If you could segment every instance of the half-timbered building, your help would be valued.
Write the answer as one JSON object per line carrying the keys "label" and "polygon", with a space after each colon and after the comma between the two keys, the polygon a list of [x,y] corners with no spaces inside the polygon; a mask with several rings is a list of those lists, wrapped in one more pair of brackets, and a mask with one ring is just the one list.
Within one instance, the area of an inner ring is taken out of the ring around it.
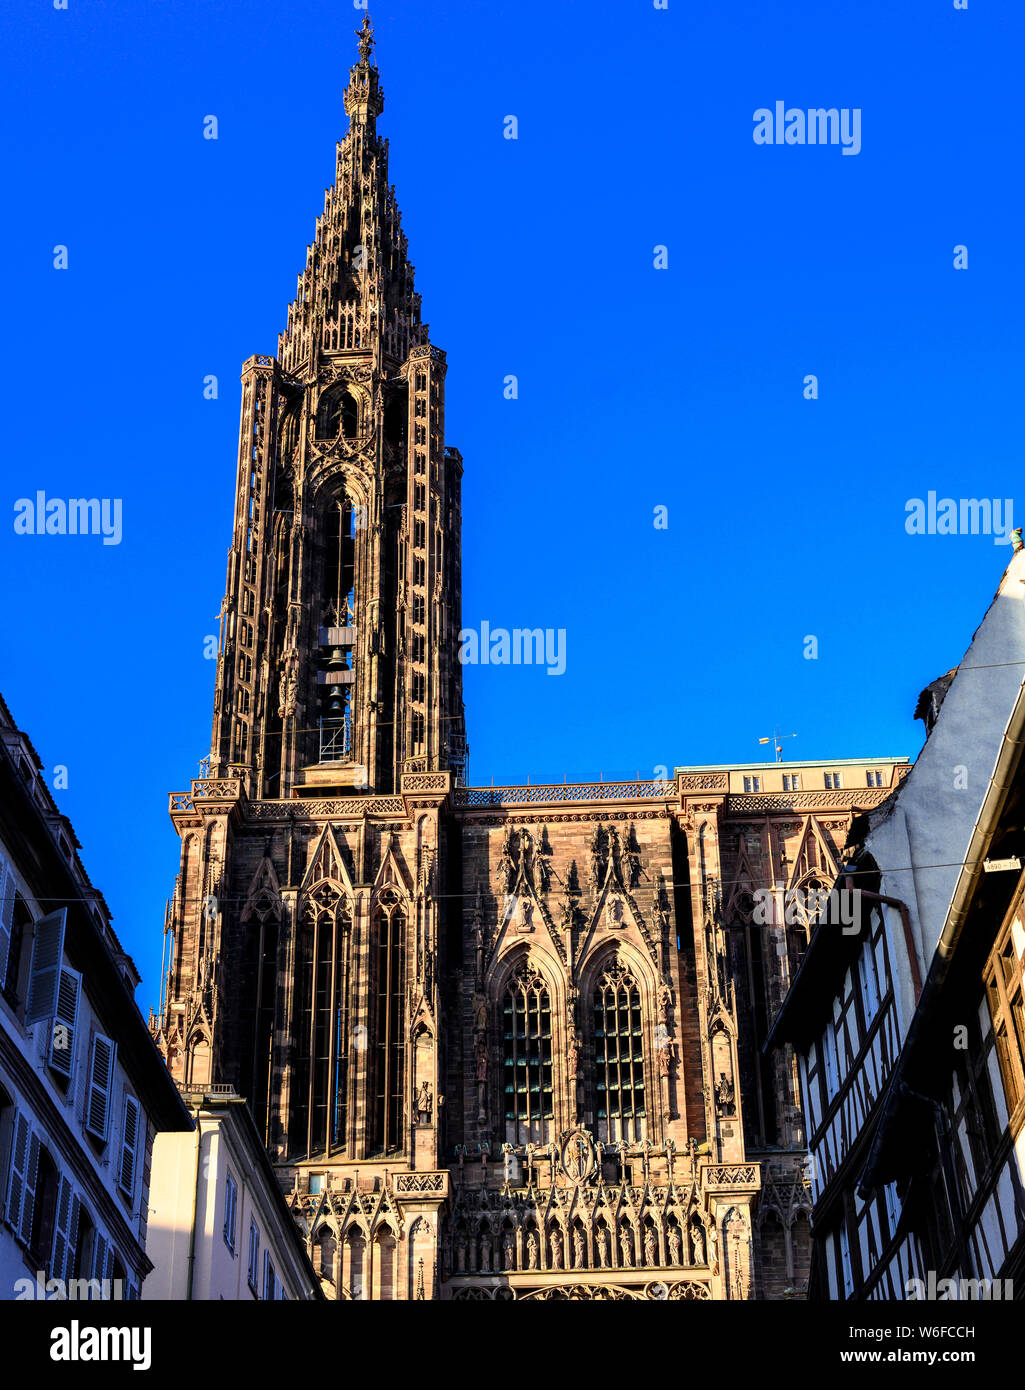
{"label": "half-timbered building", "polygon": [[808,1129],[814,1248],[811,1295],[826,1299],[895,1299],[930,1296],[1011,1279],[1021,1265],[1025,1212],[1022,1194],[1021,882],[1022,810],[1019,765],[1023,724],[1022,672],[1025,667],[1025,555],[1017,554],[960,665],[924,691],[917,713],[926,721],[927,740],[911,772],[884,802],[857,817],[806,953],[765,1047],[795,1050]]}

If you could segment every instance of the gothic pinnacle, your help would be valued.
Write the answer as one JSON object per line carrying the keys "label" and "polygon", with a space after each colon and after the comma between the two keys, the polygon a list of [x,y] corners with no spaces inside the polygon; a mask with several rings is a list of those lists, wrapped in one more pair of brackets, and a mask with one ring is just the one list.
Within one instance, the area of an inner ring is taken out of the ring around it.
{"label": "gothic pinnacle", "polygon": [[368,12],[366,11],[361,29],[355,32],[359,42],[359,54],[361,63],[371,62],[372,50],[375,43],[372,23]]}

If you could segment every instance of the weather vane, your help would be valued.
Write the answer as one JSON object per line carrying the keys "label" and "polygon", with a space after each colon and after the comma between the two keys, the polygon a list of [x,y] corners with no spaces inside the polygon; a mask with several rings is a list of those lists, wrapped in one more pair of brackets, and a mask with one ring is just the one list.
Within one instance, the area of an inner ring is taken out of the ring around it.
{"label": "weather vane", "polygon": [[777,726],[774,731],[774,735],[769,737],[761,737],[757,740],[759,744],[766,744],[773,743],[774,747],[775,759],[778,763],[783,761],[782,737],[796,738],[796,734],[781,735]]}

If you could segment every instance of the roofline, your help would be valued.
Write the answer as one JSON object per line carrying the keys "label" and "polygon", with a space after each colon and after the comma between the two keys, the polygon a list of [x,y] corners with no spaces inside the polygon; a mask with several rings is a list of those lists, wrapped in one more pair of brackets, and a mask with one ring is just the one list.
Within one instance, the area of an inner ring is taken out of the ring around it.
{"label": "roofline", "polygon": [[783,769],[823,767],[827,768],[851,766],[861,766],[866,764],[909,765],[911,760],[906,756],[887,756],[876,757],[827,759],[776,762],[775,758],[763,763],[755,759],[745,762],[675,765],[674,775],[680,773],[738,770],[754,767],[762,768],[775,766]]}

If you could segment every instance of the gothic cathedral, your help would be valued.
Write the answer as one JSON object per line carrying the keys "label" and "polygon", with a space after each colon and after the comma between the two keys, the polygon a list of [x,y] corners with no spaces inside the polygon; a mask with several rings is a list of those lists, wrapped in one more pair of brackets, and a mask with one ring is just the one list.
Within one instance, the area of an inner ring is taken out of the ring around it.
{"label": "gothic cathedral", "polygon": [[791,1072],[760,1057],[767,1010],[786,991],[788,955],[749,927],[756,885],[834,867],[853,796],[827,791],[807,798],[731,795],[730,773],[699,768],[662,781],[518,788],[469,787],[460,662],[460,452],[445,444],[445,353],[429,340],[377,121],[384,103],[368,20],[344,97],[349,128],[275,357],[254,356],[244,364],[235,517],[223,608],[209,769],[170,802],[182,859],[165,926],[171,950],[154,1033],[174,1077],[185,1090],[232,1087],[247,1099],[329,1297],[350,1299],[783,1298],[807,1276],[808,1228],[800,1117]]}

